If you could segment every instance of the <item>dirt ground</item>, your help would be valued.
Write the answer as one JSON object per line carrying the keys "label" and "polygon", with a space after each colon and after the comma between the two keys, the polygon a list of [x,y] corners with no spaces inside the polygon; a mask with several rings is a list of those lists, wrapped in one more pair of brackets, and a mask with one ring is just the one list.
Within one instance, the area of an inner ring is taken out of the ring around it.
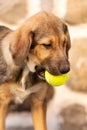
{"label": "dirt ground", "polygon": [[35,130],[31,127],[25,128],[17,127],[15,128],[11,127],[13,128],[8,128],[5,130]]}
{"label": "dirt ground", "polygon": [[[73,92],[75,91],[70,90],[65,86],[61,86],[63,87],[57,87],[55,90],[55,95],[53,100],[49,103],[48,107],[47,116],[47,120],[48,130],[87,130],[87,98],[87,94],[82,93],[78,92]],[[10,113],[7,118],[6,123],[6,130],[34,130],[33,127],[33,123],[31,113],[25,112],[21,112],[17,113]]]}

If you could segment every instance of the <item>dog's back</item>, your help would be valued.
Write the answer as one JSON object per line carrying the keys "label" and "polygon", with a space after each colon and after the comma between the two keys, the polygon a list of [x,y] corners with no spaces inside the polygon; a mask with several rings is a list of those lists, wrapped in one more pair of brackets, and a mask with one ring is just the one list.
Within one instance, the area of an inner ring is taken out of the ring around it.
{"label": "dog's back", "polygon": [[[0,84],[1,84],[5,82],[11,81],[15,81],[17,78],[18,73],[19,69],[16,70],[15,68],[13,72],[13,69],[11,72],[11,67],[7,64],[5,58],[3,54],[4,50],[6,53],[7,49],[6,49],[8,45],[7,46],[8,42],[9,41],[4,41],[7,43],[4,45],[3,46],[4,42],[3,41],[6,36],[10,34],[9,33],[12,31],[8,28],[3,26],[0,26]],[[8,59],[10,62],[9,56]],[[8,49],[10,49],[9,47]]]}

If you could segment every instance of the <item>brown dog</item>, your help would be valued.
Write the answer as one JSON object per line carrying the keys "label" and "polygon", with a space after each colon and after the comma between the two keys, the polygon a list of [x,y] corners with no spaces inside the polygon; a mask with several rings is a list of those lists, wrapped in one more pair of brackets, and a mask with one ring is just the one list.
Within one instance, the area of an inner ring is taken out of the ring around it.
{"label": "brown dog", "polygon": [[7,113],[9,105],[11,101],[18,102],[22,102],[28,97],[30,101],[31,110],[34,122],[34,124],[35,130],[46,130],[46,106],[48,99],[52,98],[53,92],[53,88],[45,81],[44,74],[45,70],[48,70],[51,74],[56,75],[63,74],[69,71],[70,70],[70,66],[68,60],[68,51],[70,48],[70,40],[68,30],[66,25],[58,18],[52,14],[43,11],[39,13],[28,19],[21,27],[14,31],[13,31],[8,28],[1,26],[0,27],[0,130],[4,130],[6,113]]}

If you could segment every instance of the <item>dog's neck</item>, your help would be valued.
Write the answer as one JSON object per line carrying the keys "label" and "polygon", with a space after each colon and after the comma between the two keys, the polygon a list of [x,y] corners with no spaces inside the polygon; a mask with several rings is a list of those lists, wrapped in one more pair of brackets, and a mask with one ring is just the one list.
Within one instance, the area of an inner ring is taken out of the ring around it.
{"label": "dog's neck", "polygon": [[8,33],[5,37],[3,36],[1,37],[0,35],[0,84],[1,84],[7,81],[16,81],[19,76],[18,77],[19,73],[20,75],[21,67],[15,65],[13,59],[12,60],[12,55],[10,51],[10,38],[12,37],[12,33]]}
{"label": "dog's neck", "polygon": [[17,69],[18,69],[18,66],[15,65],[13,60],[12,55],[10,49],[10,41],[11,43],[10,39],[12,38],[13,33],[11,33],[7,35],[2,41],[1,45],[3,56],[6,62],[6,64],[11,68],[9,69],[14,69],[12,70]]}

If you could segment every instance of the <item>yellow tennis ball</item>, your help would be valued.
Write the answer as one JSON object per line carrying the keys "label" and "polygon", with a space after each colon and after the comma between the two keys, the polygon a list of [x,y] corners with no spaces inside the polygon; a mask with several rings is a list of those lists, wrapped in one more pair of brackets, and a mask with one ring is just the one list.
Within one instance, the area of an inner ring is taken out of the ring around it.
{"label": "yellow tennis ball", "polygon": [[48,83],[53,86],[59,86],[65,84],[69,76],[69,73],[67,73],[59,75],[56,76],[51,74],[47,71],[45,71],[45,78]]}

